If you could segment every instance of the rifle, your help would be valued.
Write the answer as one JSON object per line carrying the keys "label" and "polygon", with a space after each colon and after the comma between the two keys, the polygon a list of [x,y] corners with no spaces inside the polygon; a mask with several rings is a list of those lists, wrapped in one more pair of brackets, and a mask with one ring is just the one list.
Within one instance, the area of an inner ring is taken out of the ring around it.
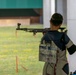
{"label": "rifle", "polygon": [[[48,31],[51,29],[49,28],[40,29],[36,28],[20,28],[21,24],[22,23],[18,23],[17,26],[16,30],[22,30],[28,32],[33,32],[33,35],[36,35],[36,33],[43,33],[43,35]],[[67,29],[65,27],[61,27],[59,28],[61,32],[67,32],[68,31],[64,29]],[[66,31],[64,31],[64,30],[65,30]]]}

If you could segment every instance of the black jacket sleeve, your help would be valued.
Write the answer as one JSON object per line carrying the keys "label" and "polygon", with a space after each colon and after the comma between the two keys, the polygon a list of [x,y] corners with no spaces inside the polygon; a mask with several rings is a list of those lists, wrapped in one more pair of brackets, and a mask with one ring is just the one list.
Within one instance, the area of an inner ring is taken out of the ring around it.
{"label": "black jacket sleeve", "polygon": [[64,38],[65,44],[66,45],[68,46],[66,47],[70,55],[72,55],[76,50],[76,46],[66,34],[64,34]]}
{"label": "black jacket sleeve", "polygon": [[76,45],[73,44],[70,48],[67,48],[70,55],[72,55],[76,50]]}

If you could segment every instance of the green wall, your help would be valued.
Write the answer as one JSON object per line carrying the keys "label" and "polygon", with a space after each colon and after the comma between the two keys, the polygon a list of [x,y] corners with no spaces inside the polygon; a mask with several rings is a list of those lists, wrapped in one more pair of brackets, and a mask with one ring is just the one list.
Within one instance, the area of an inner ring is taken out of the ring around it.
{"label": "green wall", "polygon": [[42,8],[43,6],[43,0],[0,0],[0,9],[4,9],[7,8],[5,9],[12,8]]}
{"label": "green wall", "polygon": [[22,16],[20,17],[29,16],[41,16],[39,14],[34,11],[34,9],[0,9],[0,17],[17,17]]}

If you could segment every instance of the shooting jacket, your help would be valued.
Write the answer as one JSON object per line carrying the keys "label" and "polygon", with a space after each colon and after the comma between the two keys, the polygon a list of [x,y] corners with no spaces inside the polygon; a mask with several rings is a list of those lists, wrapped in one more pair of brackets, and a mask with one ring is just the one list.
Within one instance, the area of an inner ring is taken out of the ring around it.
{"label": "shooting jacket", "polygon": [[49,35],[52,39],[59,49],[57,52],[57,56],[58,54],[57,59],[57,63],[55,64],[51,64],[47,62],[45,64],[43,70],[43,75],[69,75],[69,68],[66,54],[67,50],[69,53],[69,54],[73,54],[76,50],[76,47],[70,39],[66,34],[67,33],[55,31],[49,31],[42,37],[41,42],[42,44],[45,40],[45,42],[49,42],[50,40],[47,35],[48,33]]}

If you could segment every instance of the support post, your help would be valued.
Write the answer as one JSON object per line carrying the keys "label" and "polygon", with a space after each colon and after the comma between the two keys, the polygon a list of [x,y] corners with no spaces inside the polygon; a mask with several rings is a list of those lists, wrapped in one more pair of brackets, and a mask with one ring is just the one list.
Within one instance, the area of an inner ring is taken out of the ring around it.
{"label": "support post", "polygon": [[43,20],[44,28],[49,28],[50,26],[50,19],[52,14],[55,13],[55,0],[43,0]]}
{"label": "support post", "polygon": [[[67,33],[70,38],[73,42],[75,45],[76,43],[76,0],[67,0],[67,25],[68,33]],[[68,59],[70,68],[70,72],[74,72],[76,69],[76,61],[75,63],[76,57],[76,52],[72,55],[68,55]]]}
{"label": "support post", "polygon": [[18,56],[16,56],[16,73],[18,73]]}

